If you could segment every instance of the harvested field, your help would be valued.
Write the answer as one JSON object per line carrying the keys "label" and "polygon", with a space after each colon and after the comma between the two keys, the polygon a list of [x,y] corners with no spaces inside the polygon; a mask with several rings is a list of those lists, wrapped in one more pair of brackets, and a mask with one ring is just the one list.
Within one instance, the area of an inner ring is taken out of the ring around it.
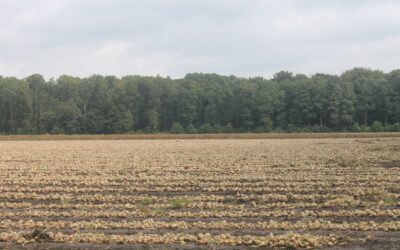
{"label": "harvested field", "polygon": [[95,249],[107,247],[111,249],[154,248],[170,249],[187,248],[217,249],[246,248],[253,246],[272,248],[381,249],[397,249],[400,245],[400,164],[400,138],[385,138],[291,139],[243,139],[181,140],[177,139],[161,140],[78,140],[36,141],[0,141],[0,248],[45,249]]}

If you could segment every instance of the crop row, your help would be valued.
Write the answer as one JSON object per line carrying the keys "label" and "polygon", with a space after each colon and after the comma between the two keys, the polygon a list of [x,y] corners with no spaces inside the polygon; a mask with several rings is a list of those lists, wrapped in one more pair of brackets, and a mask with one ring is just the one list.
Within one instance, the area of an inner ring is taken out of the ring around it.
{"label": "crop row", "polygon": [[187,229],[210,230],[241,230],[245,229],[252,230],[265,230],[269,231],[274,230],[342,230],[365,231],[400,231],[400,221],[378,222],[373,221],[357,222],[343,222],[339,223],[321,219],[315,220],[290,222],[292,221],[276,221],[272,220],[268,221],[249,222],[211,221],[196,221],[192,222],[182,221],[159,221],[151,219],[137,221],[123,221],[119,222],[98,220],[86,221],[77,221],[59,220],[55,221],[39,220],[40,221],[32,220],[4,220],[0,221],[0,228],[9,229],[30,229],[43,228],[62,229],[85,230],[100,230],[123,229],[127,230],[150,229],[178,229],[183,230]]}
{"label": "crop row", "polygon": [[218,210],[182,211],[174,210],[163,211],[157,210],[153,211],[149,210],[141,211],[142,210],[103,211],[81,210],[62,211],[44,210],[11,211],[4,211],[0,214],[0,218],[18,218],[23,216],[32,218],[37,217],[53,217],[57,216],[62,217],[80,217],[103,218],[128,218],[139,217],[139,218],[152,216],[153,217],[166,216],[170,218],[221,218],[225,217],[230,218],[248,218],[261,217],[265,218],[276,217],[299,217],[303,218],[312,217],[317,217],[321,218],[326,217],[389,217],[395,219],[400,217],[400,209],[387,209],[383,210],[377,209],[366,209],[364,210],[344,210],[334,211],[324,210],[320,211],[304,210],[305,211],[287,210],[265,211],[261,210],[257,211],[245,210],[232,210],[228,211]]}
{"label": "crop row", "polygon": [[[348,241],[354,241],[355,239],[339,237],[334,235],[324,236],[305,234],[272,235],[261,237],[248,235],[238,236],[234,236],[227,234],[212,235],[208,233],[200,233],[196,235],[186,234],[182,233],[178,234],[169,233],[161,235],[157,234],[114,235],[95,234],[93,233],[82,234],[78,233],[74,234],[65,234],[58,232],[46,232],[47,235],[56,242],[66,242],[114,244],[179,244],[183,245],[192,243],[193,244],[205,245],[252,246],[275,248],[311,248],[344,244]],[[16,242],[21,243],[28,243],[35,240],[30,240],[24,237],[24,233],[12,232],[0,233],[0,241]]]}

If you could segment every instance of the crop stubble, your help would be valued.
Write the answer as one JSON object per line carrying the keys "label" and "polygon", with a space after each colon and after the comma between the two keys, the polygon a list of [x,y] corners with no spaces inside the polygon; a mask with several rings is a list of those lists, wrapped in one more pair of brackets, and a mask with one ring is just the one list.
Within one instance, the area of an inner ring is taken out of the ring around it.
{"label": "crop stubble", "polygon": [[1,141],[0,147],[0,247],[42,248],[96,248],[106,245],[116,248],[128,248],[134,244],[139,247],[152,246],[174,248],[186,247],[221,248],[252,246],[306,248],[320,247],[347,248],[396,248],[400,243],[400,174],[399,155],[400,142],[398,138],[343,138],[339,139],[296,139],[152,140],[34,141]]}

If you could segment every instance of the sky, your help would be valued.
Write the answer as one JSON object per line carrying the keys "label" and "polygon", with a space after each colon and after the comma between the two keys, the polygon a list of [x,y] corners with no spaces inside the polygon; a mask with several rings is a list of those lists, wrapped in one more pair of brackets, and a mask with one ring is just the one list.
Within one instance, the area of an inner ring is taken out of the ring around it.
{"label": "sky", "polygon": [[208,0],[0,0],[0,75],[22,78],[34,73],[40,73],[46,78],[57,77],[63,74],[84,77],[95,74],[123,76],[128,75],[157,75],[181,78],[187,73],[195,72],[214,73],[246,77],[261,76],[268,78],[277,72],[283,70],[310,75],[316,73],[340,74],[353,67],[363,67],[382,70],[387,72],[400,67],[400,1],[394,0]]}

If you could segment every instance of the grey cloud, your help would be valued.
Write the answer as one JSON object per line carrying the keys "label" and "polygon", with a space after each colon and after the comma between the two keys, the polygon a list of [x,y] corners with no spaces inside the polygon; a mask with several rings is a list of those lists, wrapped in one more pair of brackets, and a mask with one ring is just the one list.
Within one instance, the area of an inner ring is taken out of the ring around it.
{"label": "grey cloud", "polygon": [[0,2],[0,75],[14,75],[21,77],[37,72],[49,77],[56,77],[61,74],[85,76],[95,73],[123,75],[130,74],[158,74],[182,77],[185,73],[197,71],[246,76],[262,75],[268,77],[278,70],[290,70],[309,74],[317,72],[338,73],[355,66],[379,68],[387,71],[398,67],[400,30],[400,2],[387,0],[379,1],[344,0],[332,1],[305,0],[301,1],[289,0],[284,1],[270,0],[216,0],[212,1],[164,0],[133,1],[125,0],[33,0],[5,0]]}

